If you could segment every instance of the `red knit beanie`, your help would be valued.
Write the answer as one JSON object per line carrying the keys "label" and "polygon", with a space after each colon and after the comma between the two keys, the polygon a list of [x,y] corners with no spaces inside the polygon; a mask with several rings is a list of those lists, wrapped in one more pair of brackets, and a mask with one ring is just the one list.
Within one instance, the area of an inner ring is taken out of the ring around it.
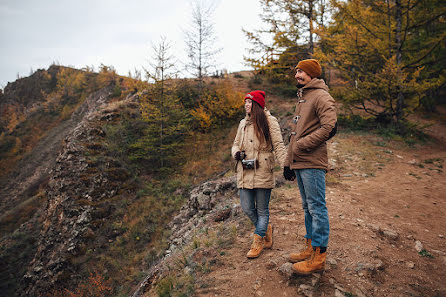
{"label": "red knit beanie", "polygon": [[250,99],[256,102],[260,105],[262,109],[265,107],[265,92],[260,90],[257,90],[250,92],[247,94],[246,94],[244,99]]}
{"label": "red knit beanie", "polygon": [[318,61],[314,59],[308,59],[306,60],[301,60],[296,67],[296,69],[300,69],[307,73],[311,78],[319,77],[322,73],[322,70],[320,65]]}

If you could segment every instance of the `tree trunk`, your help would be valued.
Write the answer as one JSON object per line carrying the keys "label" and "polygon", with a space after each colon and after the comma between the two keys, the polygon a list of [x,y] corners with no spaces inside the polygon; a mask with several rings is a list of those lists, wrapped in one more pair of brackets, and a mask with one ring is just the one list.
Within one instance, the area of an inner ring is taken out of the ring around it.
{"label": "tree trunk", "polygon": [[308,2],[309,8],[308,12],[309,24],[309,51],[312,56],[314,52],[313,35],[313,5],[313,1],[311,0]]}
{"label": "tree trunk", "polygon": [[[402,50],[402,9],[401,0],[395,0],[396,10],[396,45],[395,43],[396,51],[396,61],[398,72],[398,77],[401,77]],[[397,106],[396,111],[396,117],[398,124],[403,117],[403,113],[404,97],[402,90],[401,81],[399,81],[398,86]]]}

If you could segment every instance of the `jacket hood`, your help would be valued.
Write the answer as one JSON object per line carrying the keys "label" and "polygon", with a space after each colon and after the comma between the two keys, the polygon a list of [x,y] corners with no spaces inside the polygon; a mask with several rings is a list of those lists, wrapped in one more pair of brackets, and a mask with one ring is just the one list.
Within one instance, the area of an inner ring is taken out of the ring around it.
{"label": "jacket hood", "polygon": [[323,79],[313,78],[311,81],[301,88],[301,90],[312,89],[321,89],[327,92],[330,90]]}

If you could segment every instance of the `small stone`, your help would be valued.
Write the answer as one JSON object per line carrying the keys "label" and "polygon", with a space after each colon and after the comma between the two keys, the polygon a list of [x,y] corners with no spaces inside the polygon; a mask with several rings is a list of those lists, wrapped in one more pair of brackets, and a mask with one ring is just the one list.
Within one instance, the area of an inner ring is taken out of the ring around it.
{"label": "small stone", "polygon": [[299,287],[298,292],[306,296],[307,297],[312,297],[314,292],[314,288],[310,286],[305,284],[301,284]]}
{"label": "small stone", "polygon": [[414,236],[412,235],[407,235],[406,238],[410,240],[414,240]]}
{"label": "small stone", "polygon": [[406,264],[408,268],[413,269],[415,267],[415,263],[411,262],[407,262]]}
{"label": "small stone", "polygon": [[285,263],[279,267],[279,272],[283,274],[283,275],[287,277],[291,277],[293,274],[292,268],[292,264],[288,262],[286,263]]}
{"label": "small stone", "polygon": [[403,159],[403,157],[399,155],[396,155],[397,158],[402,159]]}
{"label": "small stone", "polygon": [[399,236],[399,235],[396,231],[392,230],[383,230],[383,235],[387,238],[393,240],[397,240]]}
{"label": "small stone", "polygon": [[260,291],[256,291],[256,296],[262,297],[263,295],[264,297],[264,292]]}
{"label": "small stone", "polygon": [[354,288],[353,290],[354,296],[361,297],[366,297],[366,296],[362,291],[362,290],[358,288]]}
{"label": "small stone", "polygon": [[215,214],[214,219],[215,222],[223,221],[229,218],[231,214],[231,210],[232,209],[228,208],[220,211]]}
{"label": "small stone", "polygon": [[379,228],[381,227],[375,224],[369,224],[366,226],[372,230],[372,231],[376,232],[380,232],[381,229]]}
{"label": "small stone", "polygon": [[375,264],[375,268],[378,270],[383,270],[384,268],[384,264],[379,258]]}
{"label": "small stone", "polygon": [[342,292],[343,292],[347,291],[341,286],[337,284],[334,285],[336,289]]}
{"label": "small stone", "polygon": [[342,292],[337,289],[336,288],[334,296],[337,297],[345,297],[345,296]]}
{"label": "small stone", "polygon": [[440,234],[437,236],[440,238],[444,238],[444,235]]}
{"label": "small stone", "polygon": [[341,177],[351,177],[354,175],[350,174],[345,174],[341,175]]}
{"label": "small stone", "polygon": [[330,278],[329,281],[330,284],[333,285],[335,284],[335,280],[332,278]]}
{"label": "small stone", "polygon": [[277,265],[277,263],[272,260],[270,261],[266,264],[266,268],[270,270],[275,268]]}
{"label": "small stone", "polygon": [[423,246],[421,242],[417,240],[415,243],[415,248],[418,253],[422,251],[423,250]]}
{"label": "small stone", "polygon": [[312,277],[311,283],[314,288],[319,282],[321,277],[321,274],[317,273],[314,273],[313,272]]}
{"label": "small stone", "polygon": [[336,266],[337,265],[337,261],[335,259],[331,258],[330,258],[326,261],[331,265]]}

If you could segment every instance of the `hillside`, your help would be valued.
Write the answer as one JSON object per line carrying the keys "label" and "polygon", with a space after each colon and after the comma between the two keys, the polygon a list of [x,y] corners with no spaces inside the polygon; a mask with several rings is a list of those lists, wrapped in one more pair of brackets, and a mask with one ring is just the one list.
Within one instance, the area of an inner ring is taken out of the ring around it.
{"label": "hillside", "polygon": [[[234,182],[233,163],[229,152],[241,114],[228,109],[228,118],[201,118],[203,105],[193,101],[195,89],[186,81],[180,81],[179,96],[182,106],[196,116],[187,123],[193,129],[183,133],[180,158],[171,158],[174,171],[157,171],[157,158],[140,158],[151,146],[153,128],[142,110],[148,93],[143,85],[129,78],[120,77],[106,69],[99,74],[57,67],[41,71],[8,87],[0,99],[3,116],[1,165],[8,170],[2,173],[2,188],[0,192],[0,264],[5,268],[0,273],[0,296],[58,296],[92,294],[103,296],[253,296],[312,296],[333,296],[338,289],[338,296],[443,296],[446,290],[441,278],[446,274],[443,219],[445,199],[441,194],[445,189],[443,168],[446,152],[444,144],[445,126],[443,108],[438,116],[422,120],[434,124],[428,128],[438,140],[407,144],[400,140],[364,132],[354,132],[344,129],[329,143],[331,169],[328,174],[327,197],[332,233],[329,249],[329,268],[324,274],[302,279],[290,275],[285,256],[294,248],[299,248],[304,228],[299,196],[295,183],[284,182],[278,167],[279,182],[271,203],[271,220],[275,228],[275,247],[256,260],[248,261],[245,254],[250,245],[251,225],[240,208]],[[217,90],[209,95],[215,105],[204,106],[210,110],[241,100],[238,96],[252,89],[266,89],[267,106],[280,121],[284,134],[293,108],[293,97],[281,93],[249,72],[241,72],[226,78],[209,78],[206,84]]]}
{"label": "hillside", "polygon": [[[241,211],[236,190],[229,190],[216,207],[186,221],[178,226],[193,224],[178,252],[168,257],[154,270],[144,286],[145,290],[138,291],[134,296],[178,296],[190,294],[194,296],[444,296],[446,292],[444,281],[446,270],[445,230],[443,226],[446,200],[443,194],[446,189],[443,167],[446,154],[443,143],[432,143],[414,148],[398,142],[387,141],[379,137],[368,134],[342,133],[329,143],[331,167],[328,178],[327,197],[331,228],[327,272],[304,278],[291,275],[290,267],[286,264],[288,253],[302,247],[301,240],[305,231],[297,185],[281,181],[279,188],[274,189],[271,204],[271,221],[274,227],[274,245],[272,250],[266,250],[258,259],[248,260],[245,255],[251,243],[252,226]],[[190,202],[197,196],[191,195]]]}
{"label": "hillside", "polygon": [[[302,278],[292,274],[287,259],[289,252],[302,248],[302,238],[305,232],[303,213],[296,183],[284,182],[280,171],[276,172],[279,177],[279,185],[273,192],[270,218],[273,225],[275,242],[272,250],[265,250],[258,259],[248,260],[245,255],[251,243],[252,225],[240,209],[233,173],[228,171],[225,178],[214,180],[195,189],[179,215],[173,221],[172,230],[178,230],[170,239],[172,244],[159,264],[148,271],[146,278],[137,288],[132,296],[352,296],[445,296],[446,259],[444,221],[446,200],[443,194],[446,189],[443,165],[446,158],[444,138],[446,132],[445,119],[444,108],[439,107],[440,113],[429,122],[433,125],[428,128],[434,140],[411,146],[401,141],[365,132],[351,132],[343,129],[329,144],[330,170],[327,177],[327,203],[330,217],[331,231],[327,268],[325,273]],[[269,103],[284,122],[290,103],[277,96],[271,96]]]}
{"label": "hillside", "polygon": [[[225,135],[232,125],[209,134],[175,127],[183,135],[167,134],[173,141],[166,140],[162,148],[167,155],[164,159],[165,163],[179,162],[177,168],[159,167],[156,140],[158,121],[151,121],[157,113],[149,113],[149,117],[143,118],[151,89],[146,83],[117,75],[105,65],[99,73],[52,65],[48,70],[39,70],[31,76],[8,85],[0,98],[2,116],[0,165],[2,169],[0,199],[0,262],[3,268],[0,273],[0,296],[56,296],[87,289],[84,280],[88,282],[90,275],[107,281],[106,294],[127,294],[142,276],[142,271],[152,263],[166,247],[167,225],[173,212],[181,207],[186,192],[192,181],[197,183],[225,170],[220,165],[227,160],[227,148],[220,146],[221,135]],[[181,81],[181,88],[174,93],[190,106],[185,111],[195,108],[193,82]],[[220,92],[225,92],[221,98],[232,92],[225,81],[217,78],[213,85]],[[190,116],[188,126],[198,126]],[[218,158],[210,160],[211,154],[218,154]],[[178,153],[169,155],[171,149],[176,149]],[[205,162],[209,165],[204,172],[202,168]],[[175,109],[184,103],[176,103]],[[181,110],[173,116],[182,115]],[[225,123],[225,119],[219,118],[220,122]]]}

